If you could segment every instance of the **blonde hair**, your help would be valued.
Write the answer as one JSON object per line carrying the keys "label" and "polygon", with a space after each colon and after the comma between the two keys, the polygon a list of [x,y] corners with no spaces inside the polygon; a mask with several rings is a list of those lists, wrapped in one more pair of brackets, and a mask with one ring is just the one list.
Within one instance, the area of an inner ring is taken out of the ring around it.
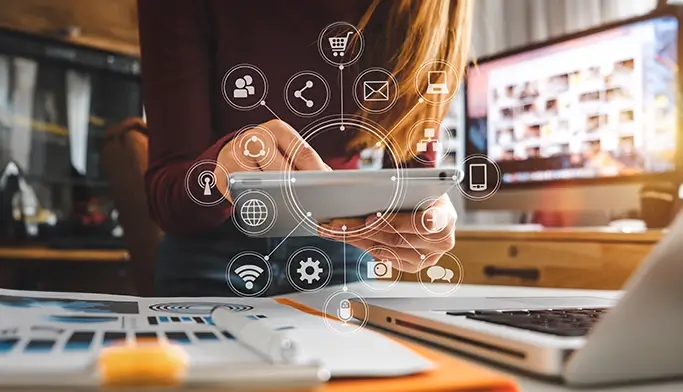
{"label": "blonde hair", "polygon": [[[410,129],[417,122],[423,119],[441,120],[445,115],[451,102],[434,105],[426,102],[416,107],[419,97],[416,87],[425,92],[428,82],[424,76],[422,86],[417,86],[415,81],[422,65],[436,59],[447,63],[457,70],[455,77],[451,77],[452,72],[443,65],[429,68],[430,71],[443,70],[449,75],[448,82],[449,91],[455,91],[460,85],[468,60],[470,40],[473,0],[383,0],[391,3],[384,30],[385,41],[376,41],[373,46],[366,38],[366,46],[363,57],[375,64],[390,65],[388,69],[396,79],[398,86],[398,96],[396,104],[387,113],[373,114],[359,111],[359,115],[380,124],[389,134],[386,143],[396,147],[397,159],[403,163],[412,157],[407,146],[415,144],[418,140],[411,140]],[[368,147],[374,146],[378,141],[374,136],[365,132],[359,132],[350,143],[349,148],[356,151]],[[358,28],[363,32],[382,0],[374,0],[358,24]],[[418,132],[413,139],[421,137]]]}

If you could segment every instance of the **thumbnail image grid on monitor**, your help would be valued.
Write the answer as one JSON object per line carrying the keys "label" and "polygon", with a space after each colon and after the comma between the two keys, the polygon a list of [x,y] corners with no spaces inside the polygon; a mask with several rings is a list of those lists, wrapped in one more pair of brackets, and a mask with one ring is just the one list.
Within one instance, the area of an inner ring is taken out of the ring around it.
{"label": "thumbnail image grid on monitor", "polygon": [[470,67],[467,77],[468,148],[470,152],[485,153],[500,165],[504,183],[624,176],[674,171],[677,139],[677,20],[672,17],[660,17],[626,25],[542,48],[492,60]]}

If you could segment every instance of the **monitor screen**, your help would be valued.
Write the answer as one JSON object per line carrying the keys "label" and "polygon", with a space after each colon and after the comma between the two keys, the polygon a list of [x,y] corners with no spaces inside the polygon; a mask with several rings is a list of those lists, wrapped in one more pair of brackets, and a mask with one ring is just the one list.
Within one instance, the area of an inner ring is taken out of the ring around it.
{"label": "monitor screen", "polygon": [[632,23],[547,46],[485,61],[469,67],[466,80],[467,152],[485,154],[500,166],[503,184],[647,175],[674,171],[677,141],[677,46],[678,22],[674,17],[663,16]]}

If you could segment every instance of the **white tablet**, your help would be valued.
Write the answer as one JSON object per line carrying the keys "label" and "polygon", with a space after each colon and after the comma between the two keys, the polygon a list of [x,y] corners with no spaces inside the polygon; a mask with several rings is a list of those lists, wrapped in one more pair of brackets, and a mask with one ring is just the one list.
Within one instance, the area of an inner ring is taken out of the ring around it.
{"label": "white tablet", "polygon": [[[426,209],[436,199],[457,185],[463,176],[458,169],[429,169],[405,169],[314,171],[268,172],[237,172],[230,175],[230,193],[235,207],[233,218],[235,225],[246,234],[253,237],[317,236],[319,224],[342,218],[364,218],[373,214],[386,217],[398,212],[415,212]],[[364,229],[357,227],[348,229],[348,236],[358,235]]]}

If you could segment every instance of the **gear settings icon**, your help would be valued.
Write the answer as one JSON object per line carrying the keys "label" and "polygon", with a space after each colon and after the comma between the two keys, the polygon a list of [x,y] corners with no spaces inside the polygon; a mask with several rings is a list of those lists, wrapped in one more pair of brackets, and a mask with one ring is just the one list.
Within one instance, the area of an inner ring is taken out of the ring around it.
{"label": "gear settings icon", "polygon": [[310,257],[308,257],[307,260],[303,260],[299,261],[299,267],[296,271],[299,275],[299,280],[302,281],[306,280],[310,284],[321,279],[320,274],[325,271],[320,267],[320,260],[314,260]]}

